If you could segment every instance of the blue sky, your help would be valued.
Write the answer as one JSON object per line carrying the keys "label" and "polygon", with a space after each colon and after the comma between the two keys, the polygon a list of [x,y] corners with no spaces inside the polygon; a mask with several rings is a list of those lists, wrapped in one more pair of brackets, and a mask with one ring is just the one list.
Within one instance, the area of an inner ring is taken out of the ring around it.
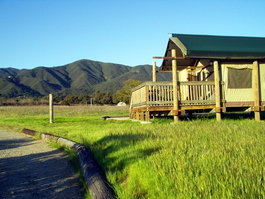
{"label": "blue sky", "polygon": [[221,1],[209,0],[196,1],[192,0],[115,0],[0,0],[0,68],[11,67],[20,69],[24,68],[29,69],[41,66],[51,67],[64,65],[82,59],[88,59],[98,61],[116,63],[132,66],[144,64],[150,64],[154,61],[160,66],[161,60],[154,60],[153,56],[164,56],[169,33],[242,36],[252,36],[265,37],[265,28],[264,24],[265,14],[264,10],[265,1],[261,0],[244,1],[240,0],[225,0]]}

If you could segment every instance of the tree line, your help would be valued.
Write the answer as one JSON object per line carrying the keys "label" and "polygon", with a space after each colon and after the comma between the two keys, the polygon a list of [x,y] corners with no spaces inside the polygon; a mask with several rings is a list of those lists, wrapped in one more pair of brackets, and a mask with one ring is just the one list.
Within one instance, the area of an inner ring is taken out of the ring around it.
{"label": "tree line", "polygon": [[[142,83],[141,81],[137,81],[132,79],[128,79],[130,80],[125,81],[123,87],[115,93],[113,94],[106,92],[96,91],[94,95],[93,96],[85,95],[78,96],[76,95],[69,95],[62,99],[58,96],[54,96],[53,99],[54,103],[63,105],[82,104],[91,104],[91,103],[100,105],[107,104],[116,104],[120,102],[125,102],[127,105],[130,101],[131,89]],[[1,95],[0,97],[0,106],[7,105],[44,105],[49,103],[48,96],[47,96],[40,98],[21,98],[9,99],[1,98]]]}
{"label": "tree line", "polygon": [[142,83],[141,81],[137,81],[132,79],[128,79],[130,80],[125,81],[123,87],[115,93],[113,94],[106,92],[96,91],[94,95],[95,96],[81,95],[83,96],[68,95],[61,103],[62,105],[79,104],[90,104],[90,103],[102,105],[105,104],[116,104],[120,102],[125,102],[127,105],[130,101],[131,89]]}

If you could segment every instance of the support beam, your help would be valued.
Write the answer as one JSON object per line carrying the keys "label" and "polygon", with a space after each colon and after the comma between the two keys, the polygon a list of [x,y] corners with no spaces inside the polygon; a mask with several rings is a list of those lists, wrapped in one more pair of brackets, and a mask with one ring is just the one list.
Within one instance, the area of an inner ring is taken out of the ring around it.
{"label": "support beam", "polygon": [[145,120],[145,112],[141,111],[140,114],[140,120],[143,121]]}
{"label": "support beam", "polygon": [[145,120],[146,122],[150,122],[150,113],[148,109],[145,113]]}
{"label": "support beam", "polygon": [[152,75],[153,82],[156,82],[157,80],[157,75],[156,72],[157,74],[156,67],[156,62],[153,62]]}
{"label": "support beam", "polygon": [[[192,67],[184,66],[179,66],[178,64],[178,68],[192,69],[205,68],[205,66]],[[172,72],[172,70],[168,70],[166,71],[157,71],[158,73],[162,73],[165,72],[163,73],[168,72]],[[179,71],[178,69],[178,72],[182,70],[184,69],[180,69]]]}
{"label": "support beam", "polygon": [[[179,107],[178,102],[178,89],[177,91],[178,86],[177,83],[178,83],[177,66],[177,61],[178,60],[174,59],[172,61],[172,75],[173,91],[173,100],[174,98],[173,105],[173,109],[174,111],[178,111]],[[171,52],[172,57],[176,57],[176,49],[172,49]],[[174,122],[178,122],[179,121],[179,117],[178,115],[174,115]]]}
{"label": "support beam", "polygon": [[222,118],[221,117],[222,113],[221,115],[221,102],[220,85],[220,78],[219,74],[220,76],[219,67],[219,63],[218,61],[214,61],[214,71],[215,87],[216,102],[216,106],[215,110],[216,114],[216,119],[217,121],[221,121]]}
{"label": "support beam", "polygon": [[254,116],[256,121],[260,121],[260,89],[259,72],[259,66],[258,61],[254,61],[253,64],[253,82],[254,98]]}

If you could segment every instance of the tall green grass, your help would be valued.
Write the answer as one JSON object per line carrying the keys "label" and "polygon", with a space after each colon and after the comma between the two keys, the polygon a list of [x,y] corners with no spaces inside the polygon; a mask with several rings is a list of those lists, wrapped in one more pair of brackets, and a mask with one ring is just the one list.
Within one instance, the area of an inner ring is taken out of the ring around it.
{"label": "tall green grass", "polygon": [[265,138],[264,134],[265,122],[257,122],[245,116],[238,119],[225,119],[218,123],[212,116],[201,118],[191,121],[183,121],[173,124],[171,119],[154,120],[152,124],[142,124],[137,122],[127,121],[103,120],[101,116],[112,115],[128,115],[128,109],[123,110],[117,107],[107,110],[109,107],[84,107],[55,107],[55,124],[49,124],[48,107],[0,107],[0,127],[11,130],[27,128],[42,132],[50,133],[70,139],[87,145],[92,151],[105,172],[109,181],[120,198],[128,199],[141,198],[265,198]]}

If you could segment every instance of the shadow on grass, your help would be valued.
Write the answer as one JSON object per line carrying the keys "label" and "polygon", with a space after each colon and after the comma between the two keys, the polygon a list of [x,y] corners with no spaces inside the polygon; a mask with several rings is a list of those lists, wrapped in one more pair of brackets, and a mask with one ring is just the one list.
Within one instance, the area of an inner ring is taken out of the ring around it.
{"label": "shadow on grass", "polygon": [[[240,120],[244,119],[248,119],[253,120],[255,119],[254,114],[254,112],[226,112],[228,113],[223,113],[222,115],[222,119]],[[195,115],[196,119],[214,119],[216,118],[216,114],[214,113],[210,113],[212,114],[207,114]],[[261,112],[261,120],[264,120],[265,118],[265,112]]]}
{"label": "shadow on grass", "polygon": [[113,171],[121,171],[127,166],[147,157],[160,150],[160,148],[156,148],[138,149],[144,147],[139,147],[139,143],[147,139],[152,139],[152,136],[148,135],[140,134],[124,134],[122,135],[110,135],[103,138],[98,141],[91,146],[90,146],[93,153],[95,157],[104,170]]}
{"label": "shadow on grass", "polygon": [[[247,119],[254,120],[254,112],[230,112],[226,113],[222,113],[222,119],[226,119],[237,120]],[[210,119],[214,119],[216,118],[216,114],[214,113],[193,113],[191,117],[188,114],[182,115],[179,116],[179,120],[182,121],[201,120]],[[156,117],[153,121],[153,122],[158,123],[168,123],[173,122],[173,116],[164,116],[160,117]],[[265,112],[261,112],[261,120],[265,120]]]}

